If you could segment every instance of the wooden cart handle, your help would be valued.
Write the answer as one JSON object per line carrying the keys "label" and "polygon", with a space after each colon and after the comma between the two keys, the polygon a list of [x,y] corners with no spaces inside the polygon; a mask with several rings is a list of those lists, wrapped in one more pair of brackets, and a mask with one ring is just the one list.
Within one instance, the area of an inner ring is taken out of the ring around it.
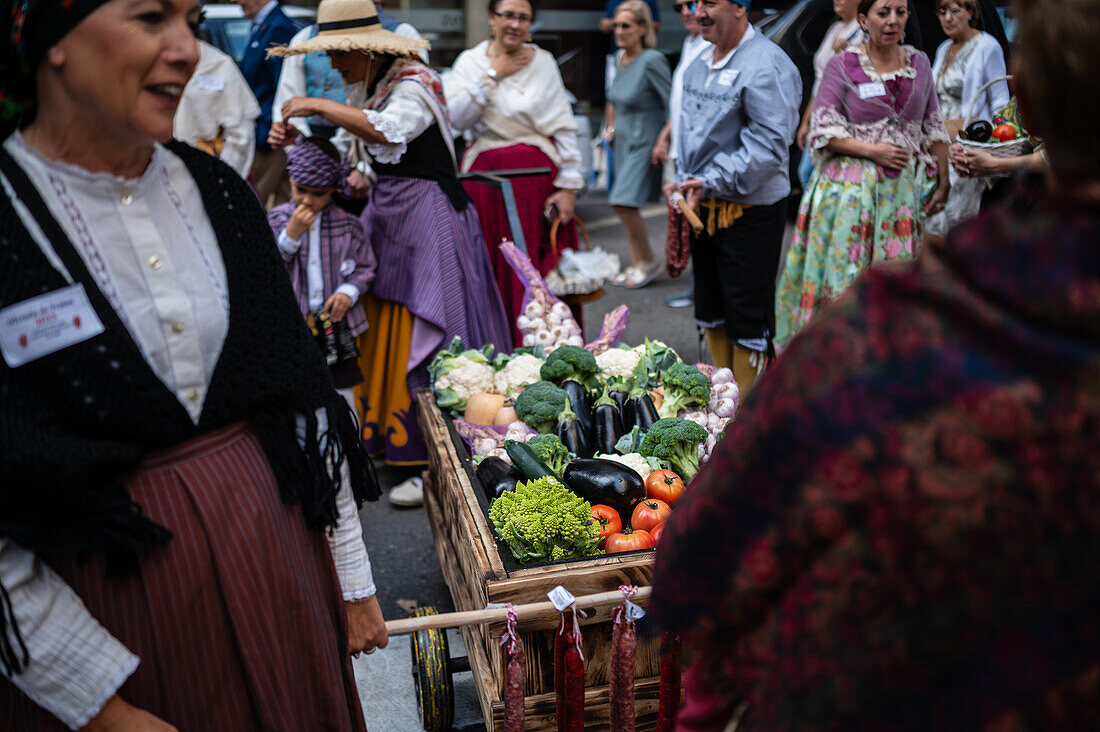
{"label": "wooden cart handle", "polygon": [[[387,632],[390,636],[414,633],[422,630],[448,628],[499,622],[505,622],[507,618],[507,607],[429,615],[386,621]],[[625,596],[620,589],[576,598],[576,608],[586,609],[616,604],[622,602]],[[552,616],[559,612],[550,601],[517,605],[514,608],[520,621],[541,616]],[[630,599],[640,604],[650,598],[652,587],[646,586],[637,589]]]}

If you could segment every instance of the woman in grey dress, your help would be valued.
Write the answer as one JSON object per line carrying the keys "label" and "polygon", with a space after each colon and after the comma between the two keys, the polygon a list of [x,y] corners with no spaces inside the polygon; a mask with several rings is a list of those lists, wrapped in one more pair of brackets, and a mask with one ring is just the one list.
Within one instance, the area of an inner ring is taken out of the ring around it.
{"label": "woman in grey dress", "polygon": [[654,26],[648,5],[641,0],[626,0],[617,7],[613,22],[615,38],[620,49],[616,56],[616,75],[608,93],[610,111],[607,134],[614,142],[614,181],[608,199],[622,221],[628,237],[632,263],[611,282],[633,289],[645,286],[658,275],[661,264],[654,258],[638,208],[645,203],[658,200],[660,192],[660,168],[652,163],[650,152],[666,121],[671,76],[666,57],[653,48],[656,42]]}

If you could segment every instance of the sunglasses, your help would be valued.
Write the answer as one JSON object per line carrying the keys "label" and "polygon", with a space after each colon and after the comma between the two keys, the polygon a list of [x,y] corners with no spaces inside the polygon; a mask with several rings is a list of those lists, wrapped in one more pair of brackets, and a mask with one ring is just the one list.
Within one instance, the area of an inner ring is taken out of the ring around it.
{"label": "sunglasses", "polygon": [[674,3],[673,7],[676,13],[682,13],[685,9],[694,14],[695,2],[685,2],[683,3]]}
{"label": "sunglasses", "polygon": [[616,30],[626,30],[634,27],[634,24],[628,23],[613,23],[612,28]]}

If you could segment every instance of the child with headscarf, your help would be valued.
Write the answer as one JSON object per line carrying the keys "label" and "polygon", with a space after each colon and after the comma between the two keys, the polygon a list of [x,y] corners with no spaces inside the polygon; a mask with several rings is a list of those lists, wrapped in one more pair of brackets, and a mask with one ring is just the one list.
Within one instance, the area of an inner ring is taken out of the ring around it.
{"label": "child with headscarf", "polygon": [[349,172],[333,144],[321,137],[310,137],[296,144],[288,154],[287,172],[290,178],[292,201],[273,208],[267,216],[287,267],[302,314],[325,343],[328,330],[326,355],[336,388],[354,410],[353,387],[365,380],[358,365],[355,339],[368,329],[368,323],[359,299],[369,288],[374,279],[377,262],[363,226],[358,219],[332,203],[332,194],[338,190],[346,191],[346,179]]}

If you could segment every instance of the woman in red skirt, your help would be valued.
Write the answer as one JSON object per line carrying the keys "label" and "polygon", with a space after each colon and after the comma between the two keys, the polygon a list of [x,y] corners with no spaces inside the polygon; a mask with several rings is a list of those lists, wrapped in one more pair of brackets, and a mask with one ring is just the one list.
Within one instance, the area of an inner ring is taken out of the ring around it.
{"label": "woman in red skirt", "polygon": [[201,13],[196,0],[0,0],[0,119],[9,121],[0,150],[0,400],[0,674],[0,725],[22,730],[103,729],[365,729],[348,654],[384,646],[387,638],[357,517],[357,501],[380,495],[370,462],[359,444],[355,424],[300,316],[263,211],[248,186],[223,162],[171,139],[176,105],[199,57],[193,30]]}
{"label": "woman in red skirt", "polygon": [[[549,175],[511,179],[529,258],[544,276],[558,264],[550,245],[550,223],[556,215],[568,225],[573,218],[576,194],[584,185],[576,125],[556,61],[550,53],[528,42],[534,11],[529,0],[490,0],[489,19],[492,38],[458,55],[445,88],[453,125],[463,132],[469,144],[462,161],[462,172],[506,170],[539,167],[551,169]],[[522,285],[498,250],[502,239],[513,239],[500,192],[481,183],[467,182],[465,187],[476,207],[506,310],[518,346],[519,333],[515,325],[523,295]],[[573,225],[562,226],[558,234],[558,246],[576,248],[576,237]]]}

